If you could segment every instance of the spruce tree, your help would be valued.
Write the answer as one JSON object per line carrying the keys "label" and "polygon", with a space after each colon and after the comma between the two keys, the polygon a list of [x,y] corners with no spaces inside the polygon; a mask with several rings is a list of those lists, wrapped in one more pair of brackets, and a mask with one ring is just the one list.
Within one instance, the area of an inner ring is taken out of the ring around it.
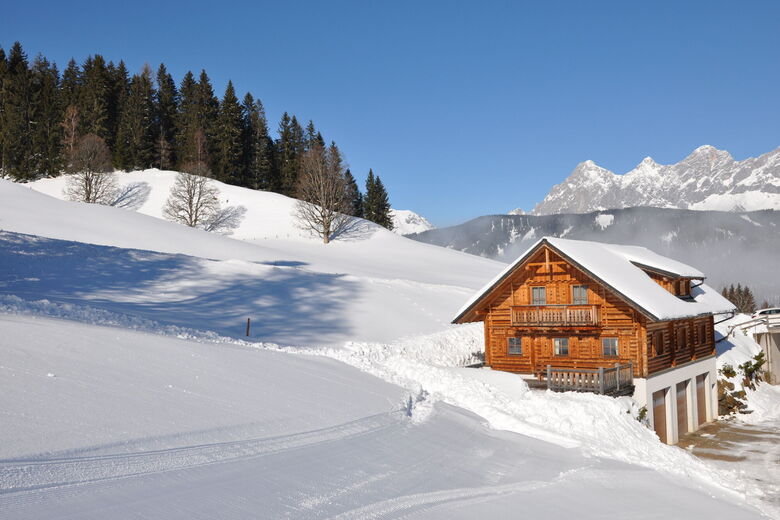
{"label": "spruce tree", "polygon": [[208,165],[212,171],[214,170],[215,146],[216,141],[215,136],[216,122],[219,111],[219,102],[215,95],[209,78],[205,70],[202,70],[200,74],[196,89],[196,129],[200,130],[205,134],[207,146],[206,151],[211,160]]}
{"label": "spruce tree", "polygon": [[4,140],[5,124],[5,101],[6,97],[5,90],[5,79],[7,75],[7,62],[4,49],[0,46],[0,176],[5,175],[5,158],[4,151],[5,149],[3,144]]}
{"label": "spruce tree", "polygon": [[355,179],[352,175],[350,170],[347,168],[344,174],[345,180],[345,185],[347,200],[349,215],[361,218],[363,217],[363,196],[360,191]]}
{"label": "spruce tree", "polygon": [[82,77],[80,68],[75,60],[72,57],[62,75],[60,96],[63,107],[71,106],[78,107],[81,85],[82,87]]}
{"label": "spruce tree", "polygon": [[101,55],[87,57],[82,67],[82,73],[83,83],[79,94],[80,131],[81,135],[94,134],[106,141],[110,141],[109,136],[109,102],[112,85],[105,61]]}
{"label": "spruce tree", "polygon": [[279,125],[279,138],[277,142],[277,153],[280,181],[280,192],[291,197],[295,195],[296,186],[298,175],[299,161],[304,149],[304,133],[295,116],[290,117],[286,111],[283,115]]}
{"label": "spruce tree", "polygon": [[364,200],[364,218],[380,225],[390,230],[394,227],[392,222],[391,211],[388,195],[380,178],[374,175],[370,168],[366,183],[366,194]]}
{"label": "spruce tree", "polygon": [[107,72],[109,80],[109,86],[107,104],[107,133],[106,144],[110,149],[114,149],[119,129],[120,122],[130,91],[130,80],[128,72],[124,62],[120,61],[117,67],[110,61],[107,67]]}
{"label": "spruce tree", "polygon": [[59,75],[56,67],[43,57],[39,56],[35,59],[32,69],[32,107],[31,112],[33,120],[32,135],[32,142],[35,165],[34,170],[37,175],[56,176],[61,172],[63,164],[61,158],[62,124],[62,109],[59,98]]}
{"label": "spruce tree", "polygon": [[243,145],[242,138],[244,134],[242,112],[232,82],[229,80],[220,106],[214,133],[214,145],[215,155],[214,159],[216,179],[224,182],[239,185],[243,184],[241,167],[243,151]]}
{"label": "spruce tree", "polygon": [[243,160],[244,166],[244,185],[254,189],[270,190],[274,191],[279,189],[279,183],[273,165],[273,143],[269,135],[264,109],[260,100],[255,100],[251,94],[247,93],[244,98],[242,107],[244,122],[244,140],[243,144],[244,156]]}
{"label": "spruce tree", "polygon": [[131,81],[130,92],[121,115],[116,139],[115,158],[114,162],[117,167],[128,170],[133,169],[145,169],[153,166],[155,155],[154,114],[154,94],[151,76],[151,70],[146,66],[140,74],[134,75]]}
{"label": "spruce tree", "polygon": [[177,128],[175,146],[175,155],[177,159],[178,168],[181,169],[184,164],[192,163],[196,161],[193,145],[193,136],[198,128],[197,113],[197,84],[192,73],[188,71],[183,78],[179,91],[180,97],[180,101],[177,113],[176,124]]}
{"label": "spruce tree", "polygon": [[3,143],[3,168],[5,173],[18,180],[26,180],[34,178],[35,170],[32,136],[33,127],[31,73],[26,56],[20,43],[15,42],[8,55],[6,76],[4,82],[3,119],[2,123]]}
{"label": "spruce tree", "polygon": [[157,89],[155,100],[155,130],[156,136],[155,140],[156,164],[160,169],[171,169],[176,163],[174,144],[176,136],[176,124],[178,105],[178,93],[172,76],[168,73],[164,64],[160,64],[156,77]]}

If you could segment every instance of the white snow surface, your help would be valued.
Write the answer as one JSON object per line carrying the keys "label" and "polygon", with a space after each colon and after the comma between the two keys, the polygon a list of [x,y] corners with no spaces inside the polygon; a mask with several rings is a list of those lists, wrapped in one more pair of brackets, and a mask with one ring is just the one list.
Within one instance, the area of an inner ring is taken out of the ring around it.
{"label": "white snow surface", "polygon": [[[750,518],[778,512],[763,501],[757,483],[734,472],[715,470],[681,450],[661,444],[653,432],[637,421],[630,400],[591,395],[532,392],[519,376],[483,369],[465,368],[483,348],[480,325],[448,326],[451,310],[503,264],[414,242],[368,225],[370,232],[325,246],[292,231],[289,198],[268,202],[289,236],[256,238],[273,225],[249,221],[230,238],[190,229],[128,210],[64,202],[2,180],[0,187],[0,360],[0,509],[7,518],[381,518],[497,518],[558,512],[583,518],[642,516],[646,518]],[[263,204],[264,193],[230,195],[230,204]],[[245,317],[253,317],[252,337],[243,338]]]}
{"label": "white snow surface", "polygon": [[659,320],[675,319],[707,313],[720,313],[732,311],[735,307],[714,289],[705,284],[693,288],[691,292],[694,301],[685,301],[671,294],[646,275],[635,263],[685,276],[704,278],[703,273],[678,261],[664,257],[645,248],[637,246],[629,246],[542,236],[511,264],[473,295],[461,308],[455,316],[462,315],[507,275],[544,241],[546,241],[654,316]]}

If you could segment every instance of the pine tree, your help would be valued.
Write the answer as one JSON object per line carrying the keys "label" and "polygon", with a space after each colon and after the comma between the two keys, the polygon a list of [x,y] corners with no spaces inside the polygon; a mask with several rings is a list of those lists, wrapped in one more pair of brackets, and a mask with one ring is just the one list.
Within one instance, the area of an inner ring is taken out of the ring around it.
{"label": "pine tree", "polygon": [[82,67],[82,79],[83,83],[79,94],[80,131],[81,135],[90,134],[96,135],[105,141],[109,136],[109,103],[111,87],[111,80],[103,57],[99,55],[87,57]]}
{"label": "pine tree", "polygon": [[44,57],[40,56],[33,62],[32,73],[32,108],[31,112],[33,120],[32,135],[32,143],[35,163],[34,170],[37,175],[56,176],[62,171],[61,151],[62,131],[62,110],[59,98],[59,76],[56,66],[52,65]]}
{"label": "pine tree", "polygon": [[269,135],[264,109],[260,100],[255,100],[251,94],[247,93],[244,99],[242,107],[244,122],[244,142],[243,146],[244,154],[244,185],[254,189],[271,190],[278,190],[279,184],[273,164],[273,143]]}
{"label": "pine tree", "polygon": [[228,82],[224,95],[219,107],[219,113],[216,124],[214,137],[215,161],[215,171],[217,180],[227,183],[241,185],[242,181],[241,165],[243,152],[242,139],[244,133],[242,113],[232,82]]}
{"label": "pine tree", "polygon": [[308,150],[318,146],[325,148],[325,143],[323,138],[319,131],[317,131],[314,124],[312,120],[310,120],[307,126],[305,131],[304,144],[304,150]]}
{"label": "pine tree", "polygon": [[63,107],[72,106],[77,107],[79,102],[80,90],[82,86],[82,77],[80,68],[75,60],[71,59],[68,64],[62,75],[60,96]]}
{"label": "pine tree", "polygon": [[107,73],[109,80],[109,86],[107,104],[107,117],[106,121],[107,129],[106,145],[111,149],[115,149],[115,144],[119,130],[120,120],[125,109],[131,87],[129,75],[124,62],[120,61],[117,67],[110,61],[107,67]]}
{"label": "pine tree", "polygon": [[345,185],[348,207],[348,211],[351,216],[362,218],[363,216],[363,196],[359,189],[359,188],[355,179],[352,175],[350,170],[347,168],[344,175],[345,179]]}
{"label": "pine tree", "polygon": [[8,55],[6,76],[4,82],[3,118],[2,124],[3,142],[3,168],[5,173],[18,180],[25,180],[33,178],[35,174],[34,167],[32,137],[32,95],[31,74],[26,56],[20,43],[15,42]]}
{"label": "pine tree", "polygon": [[196,162],[195,154],[193,148],[193,136],[198,128],[197,115],[197,83],[192,72],[187,72],[182,80],[180,90],[179,88],[180,101],[177,113],[177,129],[175,147],[175,153],[179,170],[184,164]]}
{"label": "pine tree", "polygon": [[155,126],[156,136],[155,140],[156,164],[161,169],[171,169],[176,162],[174,150],[174,145],[176,134],[176,124],[178,105],[178,93],[172,76],[168,73],[164,64],[160,64],[156,77],[157,89],[155,100]]}
{"label": "pine tree", "polygon": [[140,74],[134,75],[131,81],[130,92],[121,115],[114,154],[116,166],[123,169],[145,169],[154,165],[155,152],[154,118],[154,94],[151,76],[151,71],[147,65]]}
{"label": "pine tree", "polygon": [[216,122],[219,111],[219,102],[215,95],[209,78],[205,70],[202,70],[196,88],[196,128],[201,130],[206,135],[207,151],[208,155],[211,159],[208,164],[211,170],[214,171],[215,145],[216,142],[215,135]]}
{"label": "pine tree", "polygon": [[7,74],[7,62],[4,49],[0,46],[0,176],[5,175],[5,157],[4,152],[5,148],[3,144],[4,140],[5,124],[5,101],[6,97],[5,90],[5,81]]}
{"label": "pine tree", "polygon": [[394,228],[390,211],[391,210],[388,195],[380,178],[374,175],[372,170],[370,170],[366,182],[366,193],[364,201],[364,218],[380,225],[390,230]]}
{"label": "pine tree", "polygon": [[290,117],[286,111],[283,115],[279,125],[279,138],[277,142],[277,155],[279,168],[280,182],[280,192],[289,196],[294,196],[298,177],[299,161],[304,149],[304,133],[295,116]]}

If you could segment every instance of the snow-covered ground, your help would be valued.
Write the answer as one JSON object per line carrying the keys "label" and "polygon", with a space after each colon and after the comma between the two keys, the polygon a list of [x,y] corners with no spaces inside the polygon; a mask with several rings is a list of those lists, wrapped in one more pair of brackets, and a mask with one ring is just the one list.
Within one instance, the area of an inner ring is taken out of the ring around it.
{"label": "snow-covered ground", "polygon": [[[621,517],[668,518],[757,518],[759,510],[777,515],[772,505],[763,503],[755,481],[727,469],[715,469],[682,450],[660,444],[652,432],[635,420],[630,402],[598,396],[531,392],[519,377],[488,370],[464,368],[481,348],[481,327],[447,325],[457,308],[504,264],[411,241],[366,223],[362,233],[326,246],[296,230],[290,216],[293,200],[276,195],[223,186],[230,204],[247,205],[247,220],[230,239],[166,222],[150,209],[139,212],[59,201],[17,184],[0,181],[0,393],[0,511],[9,518],[181,518],[336,517],[494,518],[561,513],[586,518]],[[173,179],[170,173],[140,174],[135,182],[150,182],[149,203]],[[246,316],[252,318],[252,337],[243,339]]]}

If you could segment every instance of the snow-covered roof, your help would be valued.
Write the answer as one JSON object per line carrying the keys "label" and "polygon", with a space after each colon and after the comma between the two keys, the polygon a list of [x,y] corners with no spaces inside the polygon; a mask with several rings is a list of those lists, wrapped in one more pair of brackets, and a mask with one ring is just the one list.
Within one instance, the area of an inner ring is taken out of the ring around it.
{"label": "snow-covered roof", "polygon": [[548,237],[543,237],[534,244],[521,256],[481,289],[462,307],[453,321],[457,322],[485,296],[542,245],[546,244],[593,277],[603,283],[628,302],[633,304],[651,318],[658,321],[678,319],[706,314],[716,314],[734,311],[734,305],[705,283],[692,288],[691,299],[682,299],[672,294],[650,278],[640,267],[669,274],[673,276],[704,279],[704,274],[692,267],[661,255],[642,247],[621,245]]}

